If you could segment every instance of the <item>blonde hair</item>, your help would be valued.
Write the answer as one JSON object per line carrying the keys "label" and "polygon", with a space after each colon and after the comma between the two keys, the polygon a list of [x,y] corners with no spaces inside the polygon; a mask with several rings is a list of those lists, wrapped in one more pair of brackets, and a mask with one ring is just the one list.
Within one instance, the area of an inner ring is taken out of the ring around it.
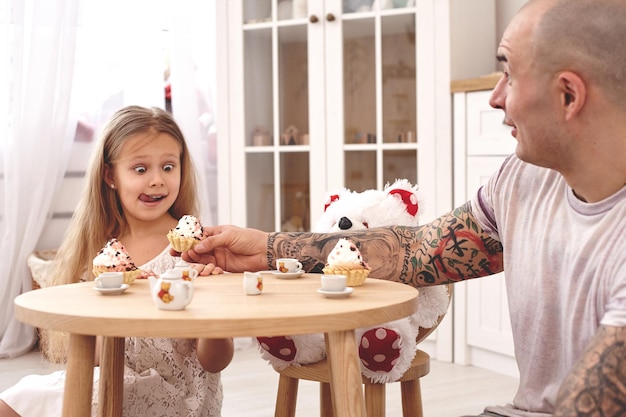
{"label": "blonde hair", "polygon": [[[93,279],[91,272],[92,260],[108,240],[125,232],[128,225],[116,193],[105,181],[106,166],[113,168],[119,159],[122,147],[128,138],[144,133],[166,133],[177,141],[181,149],[181,177],[179,195],[168,211],[171,216],[177,219],[186,214],[197,215],[198,207],[195,170],[182,132],[170,114],[159,108],[147,108],[136,106],[128,106],[116,112],[104,128],[97,142],[89,165],[84,188],[70,224],[51,267],[51,280],[54,286]],[[46,332],[42,335],[41,350],[48,359],[55,362],[64,361],[67,335],[56,332]]]}

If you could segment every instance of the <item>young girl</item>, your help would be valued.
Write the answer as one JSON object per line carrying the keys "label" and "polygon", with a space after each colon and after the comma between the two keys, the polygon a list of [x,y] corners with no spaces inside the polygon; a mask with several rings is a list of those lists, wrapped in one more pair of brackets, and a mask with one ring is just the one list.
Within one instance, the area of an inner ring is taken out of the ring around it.
{"label": "young girl", "polygon": [[[93,279],[91,273],[92,259],[113,236],[120,240],[140,269],[161,273],[173,267],[178,259],[170,255],[167,232],[176,226],[180,216],[197,213],[196,186],[194,170],[183,135],[171,116],[162,109],[131,106],[119,110],[112,118],[101,135],[87,178],[87,186],[53,265],[53,276],[57,285]],[[234,349],[232,339],[158,339],[126,338],[123,416],[184,416],[211,417],[220,416],[223,393],[219,374],[231,361]],[[0,417],[61,416],[65,371],[60,371],[49,375],[30,375],[0,394]],[[65,338],[51,337],[44,345],[49,358],[54,360],[64,359]],[[218,274],[224,271],[211,265],[195,265],[202,275]],[[99,371],[95,368],[93,410],[97,409]]]}

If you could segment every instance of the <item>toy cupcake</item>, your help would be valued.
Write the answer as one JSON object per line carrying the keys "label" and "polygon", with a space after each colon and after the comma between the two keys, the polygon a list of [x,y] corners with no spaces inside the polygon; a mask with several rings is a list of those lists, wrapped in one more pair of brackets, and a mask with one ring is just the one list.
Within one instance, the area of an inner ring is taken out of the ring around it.
{"label": "toy cupcake", "polygon": [[201,224],[196,217],[189,215],[185,215],[180,218],[177,226],[169,231],[167,236],[172,248],[178,252],[184,252],[190,249],[202,239],[202,235],[203,229]]}
{"label": "toy cupcake", "polygon": [[346,285],[350,287],[361,286],[369,274],[371,269],[363,259],[359,250],[354,243],[347,239],[341,238],[337,243],[328,256],[326,265],[323,269],[324,274],[331,275],[346,275]]}
{"label": "toy cupcake", "polygon": [[92,265],[92,273],[97,277],[103,272],[124,272],[124,283],[130,284],[143,273],[137,268],[122,243],[115,238],[113,238],[101,249],[93,260]]}

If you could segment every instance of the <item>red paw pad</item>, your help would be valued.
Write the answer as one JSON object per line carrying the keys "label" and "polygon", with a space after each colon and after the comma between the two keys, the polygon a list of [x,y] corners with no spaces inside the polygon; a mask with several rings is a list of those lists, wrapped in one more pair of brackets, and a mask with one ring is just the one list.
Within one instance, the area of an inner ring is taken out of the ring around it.
{"label": "red paw pad", "polygon": [[280,336],[276,337],[257,337],[257,339],[263,349],[275,357],[287,361],[291,361],[295,358],[296,352],[296,348],[292,339],[287,336]]}
{"label": "red paw pad", "polygon": [[367,368],[375,372],[389,372],[396,363],[400,355],[400,344],[401,338],[395,331],[384,328],[375,328],[367,331],[362,335],[359,348],[359,354],[362,364]]}

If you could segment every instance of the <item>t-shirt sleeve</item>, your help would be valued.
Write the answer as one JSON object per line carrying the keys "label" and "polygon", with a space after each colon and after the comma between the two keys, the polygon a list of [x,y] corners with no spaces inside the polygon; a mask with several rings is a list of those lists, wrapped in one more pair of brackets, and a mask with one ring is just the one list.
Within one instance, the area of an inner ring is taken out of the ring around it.
{"label": "t-shirt sleeve", "polygon": [[470,201],[472,212],[475,217],[478,224],[494,239],[500,240],[496,218],[496,214],[499,200],[498,187],[503,178],[510,174],[511,166],[516,159],[512,154],[504,161],[499,170],[493,173],[486,183],[482,185]]}

